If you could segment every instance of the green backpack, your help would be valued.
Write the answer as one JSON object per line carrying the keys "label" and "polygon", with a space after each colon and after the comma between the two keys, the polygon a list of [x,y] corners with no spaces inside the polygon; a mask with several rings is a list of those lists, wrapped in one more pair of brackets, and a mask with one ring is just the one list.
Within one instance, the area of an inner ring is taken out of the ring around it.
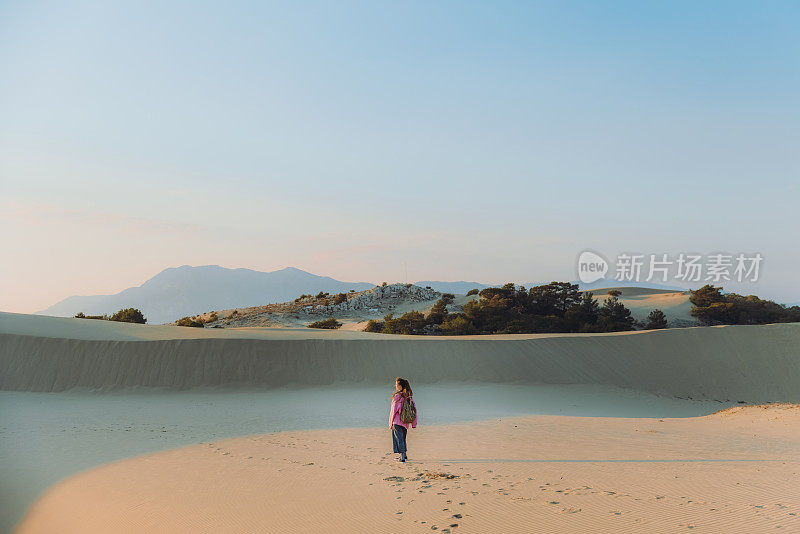
{"label": "green backpack", "polygon": [[404,399],[402,407],[400,413],[400,418],[403,423],[410,424],[417,418],[416,409],[413,400],[409,397],[408,399]]}

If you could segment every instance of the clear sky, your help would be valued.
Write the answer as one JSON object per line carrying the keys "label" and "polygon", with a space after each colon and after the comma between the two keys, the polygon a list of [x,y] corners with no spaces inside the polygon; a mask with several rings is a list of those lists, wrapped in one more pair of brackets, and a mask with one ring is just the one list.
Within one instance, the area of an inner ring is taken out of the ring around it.
{"label": "clear sky", "polygon": [[732,288],[788,302],[800,301],[798,212],[800,192],[800,2],[567,2],[368,1],[362,2],[152,2],[4,0],[0,10],[0,310],[32,313],[70,295],[112,293],[140,283],[168,266],[213,264],[269,270],[292,266],[349,281],[402,281],[423,279],[493,281],[575,280],[575,257],[587,247],[602,253],[760,252],[765,258],[759,283]]}

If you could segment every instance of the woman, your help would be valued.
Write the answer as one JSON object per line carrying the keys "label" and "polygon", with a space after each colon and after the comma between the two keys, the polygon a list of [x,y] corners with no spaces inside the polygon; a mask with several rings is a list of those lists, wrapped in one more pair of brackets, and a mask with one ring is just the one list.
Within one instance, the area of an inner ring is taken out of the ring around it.
{"label": "woman", "polygon": [[[409,424],[403,421],[401,417],[401,413],[404,403],[409,402],[413,404],[412,391],[408,380],[398,377],[395,382],[396,390],[392,397],[389,417],[393,440],[393,452],[401,454],[399,461],[404,463],[407,458],[406,436]],[[416,413],[414,419],[411,423],[412,429],[417,427]]]}

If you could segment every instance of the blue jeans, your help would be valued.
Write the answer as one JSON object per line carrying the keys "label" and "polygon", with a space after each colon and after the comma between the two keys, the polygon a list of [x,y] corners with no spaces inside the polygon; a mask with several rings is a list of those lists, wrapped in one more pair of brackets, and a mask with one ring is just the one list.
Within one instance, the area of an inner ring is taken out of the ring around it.
{"label": "blue jeans", "polygon": [[393,424],[392,426],[393,448],[393,452],[398,453],[407,453],[406,443],[406,439],[407,429],[401,425]]}

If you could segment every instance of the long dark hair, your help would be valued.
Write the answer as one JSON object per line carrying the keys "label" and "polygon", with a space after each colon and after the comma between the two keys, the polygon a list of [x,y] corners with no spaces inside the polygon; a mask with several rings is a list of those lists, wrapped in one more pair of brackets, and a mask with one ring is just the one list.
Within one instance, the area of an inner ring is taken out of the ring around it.
{"label": "long dark hair", "polygon": [[398,392],[396,390],[395,394],[398,393],[402,396],[405,398],[411,398],[413,394],[408,380],[404,378],[398,377],[396,380],[396,384],[400,384],[401,390]]}

